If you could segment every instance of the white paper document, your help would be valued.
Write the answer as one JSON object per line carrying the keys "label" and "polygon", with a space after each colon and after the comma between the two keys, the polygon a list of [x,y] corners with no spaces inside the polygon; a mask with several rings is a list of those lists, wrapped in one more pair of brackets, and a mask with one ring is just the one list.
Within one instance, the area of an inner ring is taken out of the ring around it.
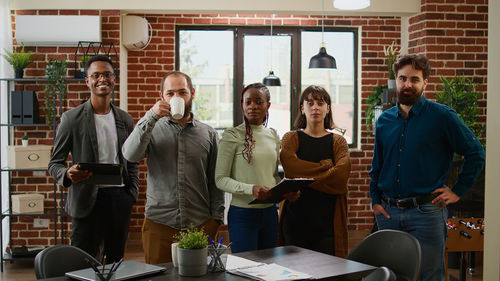
{"label": "white paper document", "polygon": [[232,255],[228,255],[226,266],[226,270],[229,271],[240,269],[255,267],[257,266],[264,265],[264,263],[257,262],[243,258],[236,256]]}
{"label": "white paper document", "polygon": [[267,264],[255,262],[250,260],[238,257],[232,255],[228,255],[228,259],[226,267],[227,271],[233,274],[242,276],[250,278],[255,280],[272,281],[299,280],[308,279],[312,279],[311,275],[293,270],[273,263],[271,264]]}

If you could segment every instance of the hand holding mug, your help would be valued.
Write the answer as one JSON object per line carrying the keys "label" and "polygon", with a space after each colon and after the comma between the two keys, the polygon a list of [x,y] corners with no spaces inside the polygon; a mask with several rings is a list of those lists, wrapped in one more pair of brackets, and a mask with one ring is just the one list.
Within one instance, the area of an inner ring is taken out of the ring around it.
{"label": "hand holding mug", "polygon": [[166,101],[162,100],[158,100],[152,108],[153,112],[158,116],[161,118],[161,117],[170,116],[171,111],[171,107],[169,103]]}

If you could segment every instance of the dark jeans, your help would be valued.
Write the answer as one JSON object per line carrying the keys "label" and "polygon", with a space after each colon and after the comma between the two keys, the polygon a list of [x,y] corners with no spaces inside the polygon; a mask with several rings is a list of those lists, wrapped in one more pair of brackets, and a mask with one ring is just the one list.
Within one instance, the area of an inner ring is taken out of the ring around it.
{"label": "dark jeans", "polygon": [[447,209],[430,203],[422,204],[415,208],[401,209],[394,206],[390,206],[386,203],[382,201],[382,205],[392,218],[388,219],[382,215],[376,215],[376,219],[379,229],[393,229],[407,232],[415,237],[420,242],[422,257],[422,264],[421,281],[441,281],[445,279],[444,252],[447,228],[446,230]]}
{"label": "dark jeans", "polygon": [[277,243],[278,223],[277,208],[274,206],[262,209],[248,208],[243,208],[234,206],[230,206],[228,213],[228,229],[231,242],[231,249],[232,253],[242,252],[275,247]]}
{"label": "dark jeans", "polygon": [[[94,208],[88,216],[84,218],[72,218],[72,227],[71,244],[81,249],[102,261],[103,256],[106,255],[106,263],[118,262],[123,257],[128,233],[132,208],[135,200],[125,187],[112,187],[108,188],[101,188],[99,189]],[[101,257],[96,257],[99,252]]]}

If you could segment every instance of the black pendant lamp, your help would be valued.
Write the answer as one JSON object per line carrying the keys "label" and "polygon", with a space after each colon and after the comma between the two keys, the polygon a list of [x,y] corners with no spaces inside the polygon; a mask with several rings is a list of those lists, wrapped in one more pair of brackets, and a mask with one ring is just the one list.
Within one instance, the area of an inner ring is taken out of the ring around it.
{"label": "black pendant lamp", "polygon": [[322,0],[322,41],[320,49],[318,54],[315,55],[310,59],[309,68],[317,68],[336,69],[337,67],[335,58],[327,53],[324,42],[324,0]]}
{"label": "black pendant lamp", "polygon": [[272,69],[272,55],[273,50],[272,46],[273,28],[273,21],[274,15],[273,13],[271,20],[271,29],[270,36],[271,34],[270,41],[270,46],[271,53],[270,57],[271,63],[271,67],[268,75],[264,78],[262,83],[267,86],[281,86],[281,83],[279,77],[277,77]]}
{"label": "black pendant lamp", "polygon": [[280,78],[275,75],[273,70],[270,70],[269,74],[263,79],[263,84],[267,86],[281,86]]}

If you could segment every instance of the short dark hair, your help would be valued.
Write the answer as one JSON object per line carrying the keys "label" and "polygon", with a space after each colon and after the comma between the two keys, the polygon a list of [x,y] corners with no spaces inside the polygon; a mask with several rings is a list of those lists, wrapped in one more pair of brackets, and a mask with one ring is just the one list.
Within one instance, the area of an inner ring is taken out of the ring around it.
{"label": "short dark hair", "polygon": [[104,55],[97,55],[90,57],[87,61],[85,65],[85,71],[88,76],[88,70],[90,66],[93,62],[100,61],[106,62],[110,64],[113,69],[113,72],[115,72],[114,70],[114,66],[112,61],[108,56]]}
{"label": "short dark hair", "polygon": [[423,77],[424,79],[428,79],[430,75],[431,67],[429,60],[425,55],[421,54],[405,54],[407,55],[403,55],[399,56],[395,63],[393,65],[393,69],[396,76],[397,76],[398,70],[407,65],[412,65],[414,69],[420,70],[422,71]]}
{"label": "short dark hair", "polygon": [[329,112],[326,115],[324,121],[324,129],[334,129],[334,123],[332,117],[332,111],[331,100],[330,96],[326,90],[322,86],[311,85],[304,90],[299,98],[299,113],[294,123],[295,127],[302,129],[306,128],[307,122],[305,115],[302,114],[300,108],[303,105],[304,101],[308,101],[309,94],[311,94],[314,100],[321,100],[327,103],[330,108]]}
{"label": "short dark hair", "polygon": [[164,84],[165,80],[170,76],[182,76],[186,79],[189,89],[192,93],[193,87],[193,86],[191,78],[186,74],[182,72],[178,71],[172,71],[168,73],[167,73],[162,79],[160,87],[160,91],[163,96]]}

